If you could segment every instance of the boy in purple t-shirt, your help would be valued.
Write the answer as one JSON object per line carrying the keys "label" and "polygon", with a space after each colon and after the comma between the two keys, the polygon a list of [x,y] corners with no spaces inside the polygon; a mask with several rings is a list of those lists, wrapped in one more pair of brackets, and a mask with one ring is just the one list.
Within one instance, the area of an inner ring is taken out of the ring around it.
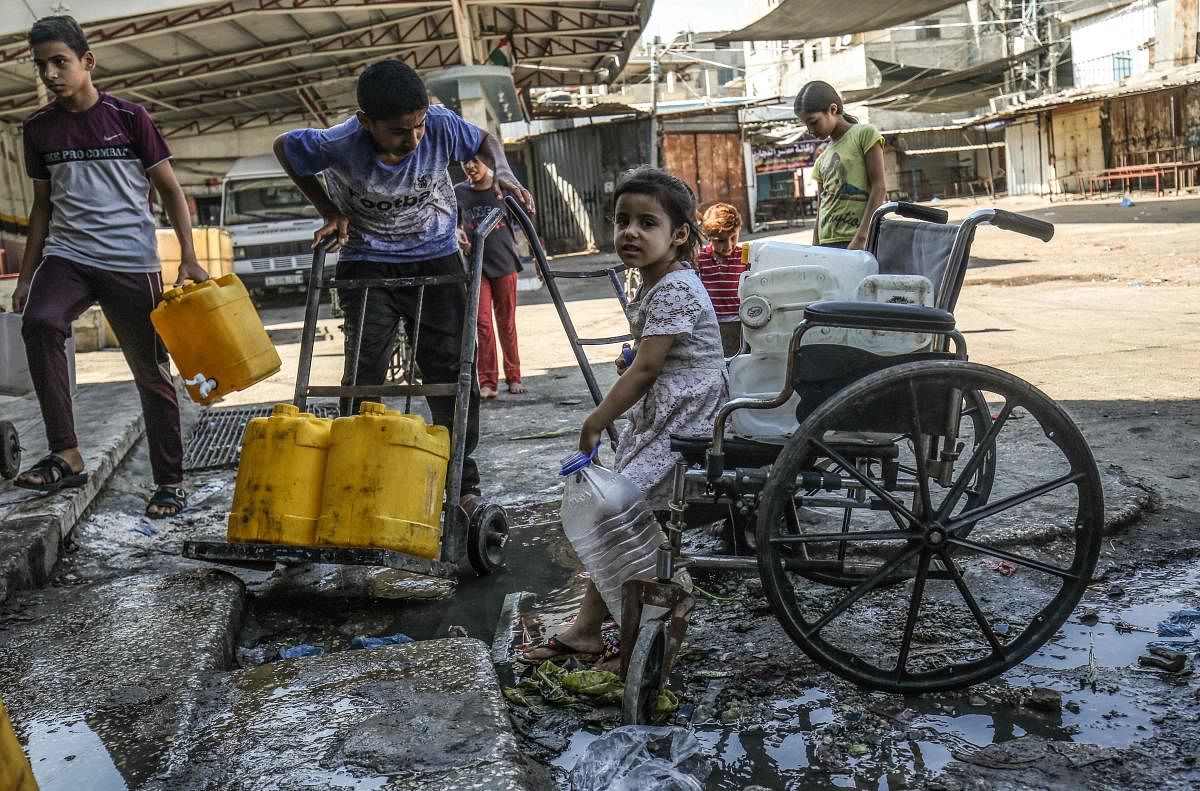
{"label": "boy in purple t-shirt", "polygon": [[50,453],[18,477],[16,486],[46,492],[82,485],[87,478],[76,438],[64,345],[73,320],[98,301],[116,333],[140,394],[156,490],[145,511],[152,519],[172,516],[185,508],[179,411],[166,353],[151,324],[150,313],[162,296],[161,266],[157,255],[155,223],[148,209],[151,184],[158,192],[180,242],[182,258],[177,285],[186,279],[205,280],[208,276],[195,259],[188,206],[169,163],[170,151],[144,108],[98,91],[90,79],[96,60],[79,25],[70,16],[40,18],[32,27],[28,38],[38,75],[56,99],[23,122],[26,168],[35,185],[27,242],[12,303],[14,311],[23,313],[22,330],[31,374],[45,423]]}
{"label": "boy in purple t-shirt", "polygon": [[[479,156],[494,168],[496,192],[509,191],[532,212],[532,196],[516,181],[498,140],[442,106],[429,106],[425,86],[415,71],[400,60],[386,60],[370,65],[357,79],[358,113],[332,129],[296,129],[277,138],[273,149],[282,166],[327,222],[315,234],[316,243],[335,233],[340,253],[336,271],[337,279],[406,277],[462,273],[457,240],[457,204],[447,166]],[[416,314],[418,288],[370,289],[363,328],[357,375],[349,368],[356,329],[352,320],[345,323],[346,364],[342,384],[383,385],[400,320],[410,328]],[[426,384],[457,382],[466,291],[461,283],[425,287],[416,360]],[[470,397],[462,478],[463,507],[470,512],[480,491],[478,470],[471,455],[478,441],[479,390],[477,380]],[[434,423],[450,428],[453,420],[454,397],[427,397]],[[363,291],[346,290],[338,294],[346,316],[357,316]],[[342,414],[355,412],[358,402],[344,399]],[[324,173],[325,185],[316,177]]]}

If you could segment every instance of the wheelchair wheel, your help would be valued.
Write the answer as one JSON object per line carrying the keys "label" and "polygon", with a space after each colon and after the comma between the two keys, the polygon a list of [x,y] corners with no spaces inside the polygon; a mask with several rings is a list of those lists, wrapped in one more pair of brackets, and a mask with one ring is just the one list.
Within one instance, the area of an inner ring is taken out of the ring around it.
{"label": "wheelchair wheel", "polygon": [[626,677],[622,708],[623,725],[651,724],[651,707],[662,686],[666,644],[666,638],[663,621],[655,619],[642,624],[630,655]]}
{"label": "wheelchair wheel", "polygon": [[[836,559],[839,563],[831,570],[811,570],[802,572],[803,576],[815,582],[842,587],[853,587],[881,564],[878,559],[860,558],[856,564],[848,554],[849,542],[841,542],[831,549],[826,559]],[[980,443],[992,423],[987,402],[977,390],[964,393],[960,411],[957,437],[968,456]],[[801,532],[823,532],[833,529],[849,534],[855,521],[855,508],[841,508],[818,512],[813,509],[791,515],[794,519],[794,530]],[[985,453],[982,461],[964,495],[957,511],[975,508],[987,502],[995,473],[995,453],[993,448]],[[831,459],[821,459],[815,466],[823,472],[847,476],[848,472]],[[919,474],[915,466],[899,463],[898,474],[911,485]],[[878,461],[874,467],[868,462],[855,465],[868,474],[877,473]],[[886,582],[891,585],[907,579],[909,575],[899,573],[889,577]],[[918,491],[912,493],[910,508],[920,509],[920,496]],[[809,558],[816,558],[816,554],[802,544],[800,550]]]}
{"label": "wheelchair wheel", "polygon": [[[773,610],[790,637],[819,664],[865,687],[900,693],[919,693],[967,686],[999,674],[1034,652],[1063,624],[1091,581],[1101,544],[1103,497],[1098,472],[1085,440],[1064,410],[1033,386],[1004,372],[969,362],[950,360],[907,363],[877,372],[844,388],[810,414],[781,453],[761,497],[757,529],[759,573]],[[799,531],[789,513],[804,502],[805,473],[811,474],[822,458],[841,464],[854,488],[867,491],[869,519],[845,531]],[[980,440],[955,465],[951,479],[941,486],[930,473],[922,448],[931,427],[942,425],[956,394],[974,392],[1000,409]],[[829,441],[833,431],[898,431],[916,440],[898,445],[908,454],[899,463],[915,469],[916,508],[840,455]],[[806,579],[830,562],[811,558],[811,550],[836,551],[840,544],[851,557],[869,550],[876,563],[847,590]],[[989,497],[973,498],[980,504],[961,507],[990,454],[994,466]]]}
{"label": "wheelchair wheel", "polygon": [[0,421],[0,480],[14,478],[19,474],[22,449],[16,427],[9,421]]}

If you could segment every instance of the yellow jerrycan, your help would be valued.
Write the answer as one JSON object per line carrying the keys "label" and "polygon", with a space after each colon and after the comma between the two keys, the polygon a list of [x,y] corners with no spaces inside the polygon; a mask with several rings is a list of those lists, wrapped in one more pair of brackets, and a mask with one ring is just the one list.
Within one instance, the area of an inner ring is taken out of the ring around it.
{"label": "yellow jerrycan", "polygon": [[422,417],[388,410],[380,403],[363,402],[358,416],[334,419],[324,485],[322,512],[317,527],[317,543],[323,545],[384,548],[430,559],[439,557],[441,536],[440,518],[450,449],[449,432],[445,427],[427,425]]}
{"label": "yellow jerrycan", "polygon": [[301,412],[293,404],[276,404],[271,417],[251,419],[246,427],[231,510],[229,515],[227,537],[230,542],[257,542],[306,546],[314,545],[317,522],[321,512],[321,497],[329,448],[332,420]]}
{"label": "yellow jerrycan", "polygon": [[232,392],[243,390],[280,370],[281,361],[240,279],[231,273],[200,283],[192,283],[167,291],[159,305],[151,312],[151,320],[179,369],[192,399],[201,404],[209,404]]}
{"label": "yellow jerrycan", "polygon": [[29,764],[8,718],[2,703],[0,703],[0,791],[38,791],[38,787]]}

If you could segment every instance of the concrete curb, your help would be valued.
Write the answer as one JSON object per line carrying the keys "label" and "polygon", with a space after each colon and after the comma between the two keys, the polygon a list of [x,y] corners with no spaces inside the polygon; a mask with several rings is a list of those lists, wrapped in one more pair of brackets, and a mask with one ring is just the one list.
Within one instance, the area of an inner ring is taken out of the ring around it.
{"label": "concrete curb", "polygon": [[[14,591],[43,586],[57,561],[63,539],[69,536],[130,450],[144,435],[143,416],[132,383],[122,383],[116,390],[128,390],[128,397],[118,402],[113,385],[81,386],[77,398],[77,418],[89,476],[85,486],[42,497],[17,489],[6,483],[0,490],[0,604]],[[40,416],[33,422],[26,417],[18,428],[29,453],[23,467],[46,452],[41,446]],[[126,403],[130,408],[113,410],[114,403]],[[30,433],[35,431],[38,438],[36,446]],[[11,411],[12,401],[4,405]],[[93,414],[103,419],[92,421]]]}

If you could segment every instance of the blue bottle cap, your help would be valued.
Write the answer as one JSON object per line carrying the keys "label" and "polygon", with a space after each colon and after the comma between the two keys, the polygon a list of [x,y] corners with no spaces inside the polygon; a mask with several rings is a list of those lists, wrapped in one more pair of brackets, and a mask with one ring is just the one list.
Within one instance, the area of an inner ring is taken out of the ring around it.
{"label": "blue bottle cap", "polygon": [[597,455],[600,446],[599,442],[590,453],[586,454],[581,451],[577,451],[573,454],[563,459],[561,463],[560,476],[568,476],[590,465]]}

